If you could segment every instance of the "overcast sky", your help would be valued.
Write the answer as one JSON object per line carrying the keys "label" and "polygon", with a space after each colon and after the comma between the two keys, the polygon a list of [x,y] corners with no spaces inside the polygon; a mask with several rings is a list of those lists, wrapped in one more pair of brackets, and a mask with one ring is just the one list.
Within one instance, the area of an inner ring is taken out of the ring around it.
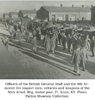
{"label": "overcast sky", "polygon": [[3,13],[8,13],[13,11],[26,10],[31,10],[36,9],[37,10],[42,6],[60,6],[60,4],[63,4],[63,6],[72,6],[72,3],[75,7],[83,5],[88,6],[95,5],[95,1],[94,0],[92,1],[87,0],[85,1],[78,1],[74,0],[76,1],[0,1],[0,15],[1,17]]}

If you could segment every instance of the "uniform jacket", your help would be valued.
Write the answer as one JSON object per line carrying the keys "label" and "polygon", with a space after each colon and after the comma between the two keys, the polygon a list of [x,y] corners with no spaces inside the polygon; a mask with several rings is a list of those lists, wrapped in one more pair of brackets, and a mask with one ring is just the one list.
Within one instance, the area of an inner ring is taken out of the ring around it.
{"label": "uniform jacket", "polygon": [[90,43],[90,47],[93,48],[95,44],[93,38]]}

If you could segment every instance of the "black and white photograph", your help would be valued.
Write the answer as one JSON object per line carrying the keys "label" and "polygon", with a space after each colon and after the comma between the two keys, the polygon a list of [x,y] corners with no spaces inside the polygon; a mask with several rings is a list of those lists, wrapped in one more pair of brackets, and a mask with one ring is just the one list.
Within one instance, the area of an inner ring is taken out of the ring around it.
{"label": "black and white photograph", "polygon": [[0,79],[95,79],[95,1],[0,1]]}

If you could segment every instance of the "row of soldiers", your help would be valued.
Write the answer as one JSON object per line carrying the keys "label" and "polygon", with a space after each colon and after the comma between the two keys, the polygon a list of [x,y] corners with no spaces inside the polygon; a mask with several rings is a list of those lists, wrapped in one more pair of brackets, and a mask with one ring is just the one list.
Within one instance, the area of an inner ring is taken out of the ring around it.
{"label": "row of soldiers", "polygon": [[[59,44],[62,43],[63,49],[64,50],[65,50],[67,46],[68,52],[71,52],[72,54],[71,61],[72,62],[75,64],[74,71],[74,73],[75,71],[77,75],[80,75],[79,68],[81,66],[83,70],[84,71],[85,71],[86,61],[88,59],[88,55],[87,51],[91,51],[92,53],[92,57],[94,57],[94,50],[95,42],[95,38],[93,35],[90,39],[89,36],[89,35],[80,34],[74,33],[75,34],[70,34],[66,35],[66,34],[63,30],[62,32],[52,29],[53,30],[48,30],[48,31],[45,37],[43,43],[44,41],[44,45],[46,49],[47,54],[48,54],[49,56],[50,50],[53,54],[56,48],[58,43]],[[72,52],[71,51],[72,49]]]}
{"label": "row of soldiers", "polygon": [[[44,39],[44,41],[45,39],[44,44],[46,48],[47,53],[48,55],[51,50],[53,54],[55,50],[55,49],[57,46],[57,44],[61,44],[63,46],[63,50],[67,49],[66,48],[66,47],[68,48],[68,52],[73,52],[73,51],[76,47],[77,45],[81,45],[82,41],[83,43],[84,37],[80,35],[76,35],[76,33],[69,34],[69,33],[67,34],[63,31],[61,31],[56,28],[51,28],[53,29],[48,30]],[[27,25],[25,25],[25,24],[18,21],[17,20],[14,24],[13,22],[7,23],[8,24],[8,28],[11,36],[13,39],[18,38],[19,40],[20,42],[24,33],[26,40],[27,43],[29,40],[29,30],[27,29]],[[94,50],[93,48],[94,42],[91,42],[91,40],[87,34],[86,41],[86,47],[89,51],[90,49],[92,53],[92,56],[94,56]],[[38,32],[40,34],[39,37],[41,40],[41,30],[38,26],[37,28],[32,30],[32,34],[34,38],[35,35],[37,39],[38,36],[37,35]]]}
{"label": "row of soldiers", "polygon": [[53,54],[58,44],[63,46],[63,50],[66,50],[64,49],[68,48],[68,52],[71,52],[71,46],[74,51],[75,46],[79,43],[80,43],[81,39],[80,41],[80,36],[79,36],[77,41],[75,41],[77,37],[77,36],[74,35],[70,36],[72,35],[68,33],[67,35],[64,31],[61,31],[57,29],[52,28],[52,29],[47,30],[47,32],[45,36],[43,41],[46,48],[46,50],[48,53],[49,55],[49,51],[52,51]]}
{"label": "row of soldiers", "polygon": [[79,46],[84,45],[82,43],[85,39],[85,46],[89,52],[91,49],[92,55],[93,57],[94,55],[94,49],[93,51],[94,43],[94,39],[93,41],[94,38],[93,37],[89,38],[89,35],[79,34],[76,32],[75,32],[71,34],[69,33],[67,34],[63,31],[57,30],[53,28],[53,29],[48,30],[45,37],[44,38],[44,45],[47,46],[45,47],[49,49],[48,52],[51,51],[54,53],[55,47],[56,49],[57,44],[61,44],[63,46],[63,50],[66,50],[64,49],[68,48],[68,52],[73,52],[73,51],[76,47],[77,45],[81,45]]}
{"label": "row of soldiers", "polygon": [[[21,21],[17,21],[8,23],[6,21],[7,25],[4,26],[8,29],[8,30],[10,34],[10,39],[18,40],[20,44],[23,38],[25,38],[26,42],[29,42],[30,37],[30,33],[26,24],[24,23],[19,22]],[[32,43],[32,48],[31,46],[32,50],[33,51],[36,53],[37,51],[37,44],[36,33],[37,33],[35,29],[34,28],[32,33],[31,33],[33,36],[31,43]],[[5,44],[3,45],[7,44],[6,47],[8,47],[8,42],[6,43],[4,42],[6,40],[6,36],[4,36],[3,43]],[[11,23],[12,23],[12,24],[11,25]]]}
{"label": "row of soldiers", "polygon": [[[71,62],[73,62],[75,64],[74,71],[75,73],[76,71],[77,75],[80,75],[79,69],[80,65],[83,69],[83,71],[85,71],[86,61],[88,58],[87,51],[90,51],[91,49],[92,55],[93,58],[94,54],[94,37],[93,35],[90,39],[89,36],[90,35],[77,34],[77,32],[72,32],[72,34],[68,33],[67,35],[65,32],[66,31],[61,31],[56,28],[51,28],[53,29],[48,29],[45,36],[43,41],[44,43],[44,45],[46,49],[47,54],[49,55],[50,52],[55,53],[55,49],[56,49],[58,44],[61,44],[63,46],[63,50],[66,50],[66,48],[69,50],[67,51],[72,53]],[[19,37],[19,41],[21,41],[23,33],[25,33],[26,41],[27,43],[29,40],[29,30],[28,30],[26,25],[22,23],[15,23],[13,26],[9,25],[9,31],[10,33],[12,38],[14,39],[18,36]],[[32,30],[33,39],[32,40],[32,51],[34,50],[35,53],[37,53],[37,32],[39,32],[41,37],[41,31],[39,27],[36,27],[38,28]]]}
{"label": "row of soldiers", "polygon": [[29,38],[29,32],[26,25],[24,23],[20,23],[16,22],[12,25],[9,24],[8,27],[8,29],[10,33],[11,38],[16,39],[17,38],[20,42],[22,38],[24,34],[25,35],[26,41],[27,42]]}

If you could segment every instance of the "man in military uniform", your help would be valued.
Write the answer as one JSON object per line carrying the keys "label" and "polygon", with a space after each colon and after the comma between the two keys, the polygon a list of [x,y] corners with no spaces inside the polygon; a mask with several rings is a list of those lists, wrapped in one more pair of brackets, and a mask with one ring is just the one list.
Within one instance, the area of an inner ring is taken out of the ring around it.
{"label": "man in military uniform", "polygon": [[29,32],[27,28],[26,27],[25,32],[26,42],[30,41],[29,40]]}
{"label": "man in military uniform", "polygon": [[94,40],[94,36],[92,36],[90,44],[90,48],[92,53],[92,57],[94,57],[94,47],[95,45]]}
{"label": "man in military uniform", "polygon": [[62,33],[61,38],[62,40],[63,50],[67,49],[66,48],[66,37],[65,33]]}
{"label": "man in military uniform", "polygon": [[46,40],[45,41],[46,47],[46,51],[49,56],[50,48],[50,35],[48,33]]}
{"label": "man in military uniform", "polygon": [[81,46],[81,51],[80,49],[81,55],[80,53],[81,59],[80,65],[83,69],[83,71],[85,71],[86,63],[86,59],[87,61],[88,57],[86,45],[86,39],[87,38],[83,37],[82,37],[81,41],[82,39]]}
{"label": "man in military uniform", "polygon": [[68,52],[70,52],[71,48],[72,39],[69,33],[67,39],[67,40]]}
{"label": "man in military uniform", "polygon": [[80,54],[80,46],[76,46],[76,48],[73,53],[71,62],[73,62],[75,66],[74,67],[74,73],[75,71],[77,75],[80,76],[80,72],[79,69],[81,59]]}
{"label": "man in military uniform", "polygon": [[58,36],[58,41],[60,45],[61,43],[61,33],[59,29]]}
{"label": "man in military uniform", "polygon": [[37,53],[37,40],[35,35],[32,40],[32,51],[34,51],[34,53]]}
{"label": "man in military uniform", "polygon": [[55,51],[56,39],[56,37],[54,33],[53,33],[51,38],[50,40],[51,46],[51,50],[53,54]]}

